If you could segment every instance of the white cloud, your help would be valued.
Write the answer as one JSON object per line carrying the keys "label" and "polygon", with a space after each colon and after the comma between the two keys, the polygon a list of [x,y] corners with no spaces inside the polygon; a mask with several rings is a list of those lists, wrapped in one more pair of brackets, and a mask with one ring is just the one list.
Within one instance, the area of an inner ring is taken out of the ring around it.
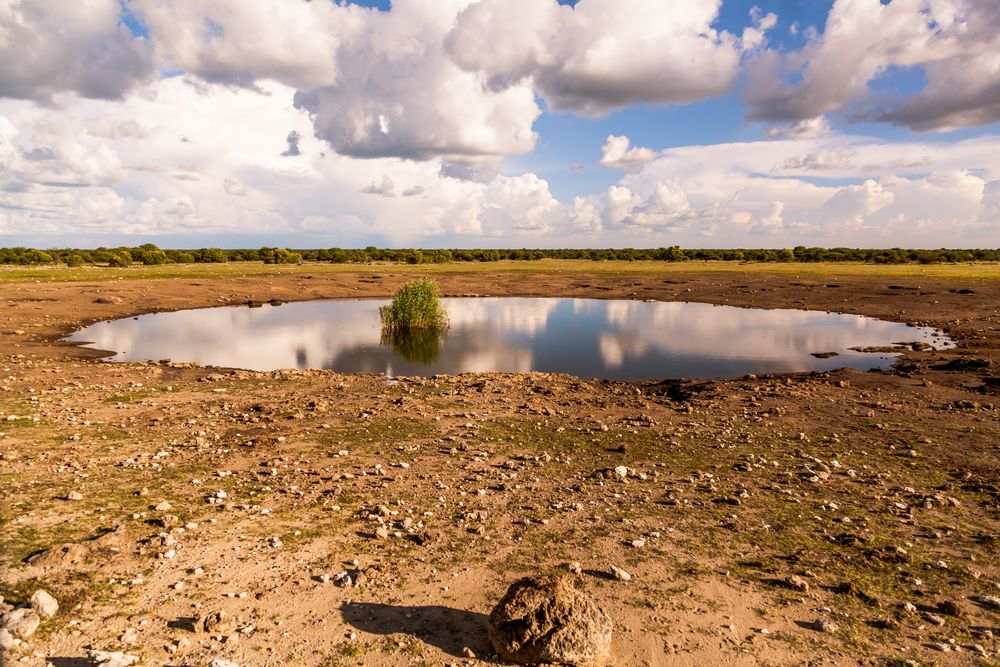
{"label": "white cloud", "polygon": [[118,0],[3,0],[0,4],[0,80],[0,97],[27,99],[50,103],[61,93],[75,93],[87,98],[119,98],[135,84],[152,76],[153,66],[149,44],[144,40],[133,37],[127,28],[119,23],[120,6]]}
{"label": "white cloud", "polygon": [[465,69],[485,74],[494,88],[502,88],[530,78],[552,109],[569,111],[592,116],[637,103],[686,103],[726,93],[737,71],[740,56],[734,36],[713,28],[722,0],[666,3],[659,0],[583,0],[574,7],[560,6],[553,0],[482,0],[471,5],[459,16],[456,26],[447,39],[448,52]]}
{"label": "white cloud", "polygon": [[440,3],[397,2],[391,12],[367,12],[350,33],[343,36],[337,52],[339,75],[335,81],[321,87],[297,91],[294,104],[312,114],[316,134],[328,142],[339,154],[363,158],[398,157],[416,160],[443,159],[447,173],[469,178],[487,178],[496,173],[502,157],[531,151],[537,139],[531,127],[540,113],[530,86],[518,85],[498,90],[489,88],[480,74],[461,70],[444,52],[443,41],[458,11],[465,3],[454,0]]}
{"label": "white cloud", "polygon": [[815,117],[801,120],[784,126],[770,127],[764,130],[764,135],[769,138],[797,138],[804,139],[821,137],[829,135],[832,131],[828,121],[825,116],[820,115]]}
{"label": "white cloud", "polygon": [[766,44],[766,32],[774,27],[777,23],[777,15],[773,13],[762,14],[759,8],[755,6],[751,9],[750,14],[753,19],[753,25],[744,29],[741,39],[741,46],[744,51],[750,51],[761,47]]}
{"label": "white cloud", "polygon": [[209,3],[199,0],[130,0],[130,5],[147,25],[158,56],[168,66],[199,76],[209,82],[251,86],[262,80],[271,79],[295,87],[312,87],[330,84],[336,80],[338,72],[337,52],[342,34],[348,33],[372,11],[354,6],[342,6],[329,2],[306,2],[294,0],[214,0]]}
{"label": "white cloud", "polygon": [[642,147],[630,147],[630,141],[627,136],[620,136],[610,135],[602,149],[602,156],[599,162],[601,166],[623,170],[627,172],[637,171],[642,165],[656,158],[657,153],[650,149]]}
{"label": "white cloud", "polygon": [[[798,51],[786,54],[767,49],[757,54],[746,67],[750,80],[744,92],[751,119],[771,121],[797,121],[836,111],[849,110],[855,117],[895,123],[919,130],[945,130],[1000,121],[1000,17],[995,0],[913,0],[885,3],[878,0],[836,0],[829,14],[824,32]],[[907,69],[922,67],[928,84],[914,96],[874,95],[868,85],[894,68]],[[790,78],[801,79],[796,83],[785,83]]]}
{"label": "white cloud", "polygon": [[771,141],[669,149],[637,173],[629,175],[607,192],[604,219],[605,228],[623,227],[633,233],[657,234],[667,232],[682,245],[826,245],[935,247],[961,245],[995,245],[1000,242],[1000,218],[989,218],[996,196],[990,185],[1000,174],[1000,136],[950,144],[912,143],[889,144],[862,137],[837,136],[820,139]]}
{"label": "white cloud", "polygon": [[379,195],[385,197],[395,197],[394,189],[395,185],[391,178],[384,174],[379,184],[372,184],[361,189],[361,193]]}

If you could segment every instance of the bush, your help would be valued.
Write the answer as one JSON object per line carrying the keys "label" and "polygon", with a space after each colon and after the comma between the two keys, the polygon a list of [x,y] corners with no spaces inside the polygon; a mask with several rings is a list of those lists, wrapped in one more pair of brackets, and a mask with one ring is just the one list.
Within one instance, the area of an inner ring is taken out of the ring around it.
{"label": "bush", "polygon": [[112,267],[128,267],[132,265],[132,258],[130,253],[126,251],[119,251],[111,254],[108,258],[108,265]]}
{"label": "bush", "polygon": [[419,330],[440,332],[447,328],[447,316],[440,302],[440,294],[438,286],[432,281],[425,279],[418,279],[409,282],[396,292],[390,305],[380,308],[380,313],[384,336],[390,336],[404,332]]}

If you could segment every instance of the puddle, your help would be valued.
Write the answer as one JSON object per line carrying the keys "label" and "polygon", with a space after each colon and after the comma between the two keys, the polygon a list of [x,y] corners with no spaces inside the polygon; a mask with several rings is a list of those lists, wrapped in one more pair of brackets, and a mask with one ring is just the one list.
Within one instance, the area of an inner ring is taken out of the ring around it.
{"label": "puddle", "polygon": [[341,371],[430,376],[438,373],[543,371],[609,379],[652,380],[671,378],[728,378],[751,374],[816,371],[847,367],[863,370],[891,367],[896,355],[888,352],[868,353],[849,348],[882,348],[898,343],[924,342],[940,349],[953,345],[940,331],[852,315],[816,311],[751,309],[695,303],[559,298],[443,298],[451,326],[444,335],[415,337],[389,342],[381,340],[378,308],[388,300],[326,300],[256,307],[225,307],[152,314],[95,324],[65,339],[115,353],[110,362],[164,360],[257,370],[288,368],[320,368]]}

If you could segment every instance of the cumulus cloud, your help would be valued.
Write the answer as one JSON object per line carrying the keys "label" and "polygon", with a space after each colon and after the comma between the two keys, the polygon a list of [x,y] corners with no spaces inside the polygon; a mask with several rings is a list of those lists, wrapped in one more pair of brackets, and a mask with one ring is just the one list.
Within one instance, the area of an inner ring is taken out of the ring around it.
{"label": "cumulus cloud", "polygon": [[[917,130],[945,130],[1000,121],[1000,17],[994,0],[918,0],[886,3],[875,0],[836,0],[829,14],[823,34],[814,36],[802,50],[786,54],[771,50],[760,51],[747,65],[749,82],[744,92],[751,120],[798,122],[829,112],[848,110],[857,118],[905,125]],[[894,69],[922,68],[928,82],[917,95],[905,96],[872,93],[868,84]]]}
{"label": "cumulus cloud", "polygon": [[827,136],[833,131],[826,117],[821,115],[813,118],[804,119],[787,125],[767,128],[764,131],[764,135],[769,138],[793,138],[806,139]]}
{"label": "cumulus cloud", "polygon": [[51,104],[59,93],[74,93],[87,98],[119,98],[137,83],[153,76],[152,51],[147,41],[133,36],[127,28],[119,23],[120,3],[116,0],[7,0],[0,3],[0,89],[0,97],[28,99]]}
{"label": "cumulus cloud", "polygon": [[627,172],[637,171],[642,165],[656,158],[657,153],[650,149],[642,147],[630,147],[629,137],[610,135],[602,148],[602,156],[599,162],[601,166],[623,170]]}
{"label": "cumulus cloud", "polygon": [[394,189],[395,185],[391,178],[385,175],[384,174],[379,184],[372,184],[361,189],[360,191],[365,194],[371,194],[386,197],[395,197]]}
{"label": "cumulus cloud", "polygon": [[713,28],[722,0],[666,3],[659,0],[583,0],[574,7],[560,5],[554,0],[481,0],[468,6],[459,16],[453,31],[447,37],[448,52],[465,70],[484,74],[494,89],[502,89],[530,79],[552,109],[594,116],[636,103],[686,103],[727,93],[741,60],[736,38]]}
{"label": "cumulus cloud", "polygon": [[762,14],[759,8],[755,6],[751,9],[750,14],[753,20],[753,25],[744,29],[741,39],[741,46],[744,51],[748,51],[756,49],[766,44],[766,32],[774,27],[777,23],[778,16],[773,13]]}
{"label": "cumulus cloud", "polygon": [[299,90],[295,95],[295,106],[310,112],[316,133],[342,155],[365,158],[398,157],[416,160],[442,159],[453,175],[480,179],[495,174],[503,157],[532,151],[537,137],[531,128],[540,111],[530,85],[518,85],[496,90],[489,88],[480,74],[460,69],[443,50],[444,38],[463,2],[400,2],[389,12],[369,12],[342,41],[338,50],[339,75],[336,81],[326,86]]}
{"label": "cumulus cloud", "polygon": [[210,82],[244,86],[252,86],[263,79],[272,79],[296,87],[310,87],[328,84],[336,80],[338,71],[337,52],[341,34],[348,31],[372,11],[356,6],[343,6],[330,2],[305,2],[297,0],[215,0],[209,3],[198,0],[130,0],[130,4],[147,26],[158,57],[170,66],[198,76]]}
{"label": "cumulus cloud", "polygon": [[1000,172],[1000,159],[990,153],[1000,148],[1000,136],[947,145],[917,142],[892,144],[861,137],[838,136],[820,139],[770,141],[670,149],[608,190],[603,215],[603,226],[651,236],[667,233],[682,243],[706,245],[780,245],[785,244],[894,246],[904,234],[909,246],[994,245],[1000,241],[1000,221],[988,218],[997,198],[990,186]]}
{"label": "cumulus cloud", "polygon": [[286,136],[286,141],[287,145],[286,150],[281,153],[282,156],[287,157],[292,157],[301,155],[301,151],[299,145],[301,138],[301,136],[298,131],[293,130]]}

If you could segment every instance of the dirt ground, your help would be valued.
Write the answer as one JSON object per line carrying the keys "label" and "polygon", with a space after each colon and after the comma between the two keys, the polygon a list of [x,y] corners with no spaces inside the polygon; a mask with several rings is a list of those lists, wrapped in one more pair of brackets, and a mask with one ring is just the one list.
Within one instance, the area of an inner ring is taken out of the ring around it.
{"label": "dirt ground", "polygon": [[[662,275],[438,273],[435,277],[446,295],[596,296],[832,310],[941,327],[959,346],[949,351],[907,351],[893,372],[764,376],[717,382],[610,383],[546,374],[478,374],[420,379],[305,371],[250,372],[167,363],[107,364],[95,352],[59,343],[59,337],[89,322],[161,310],[266,301],[390,295],[406,278],[389,267],[365,267],[356,274],[309,274],[95,282],[8,282],[0,285],[0,588],[7,605],[20,606],[39,587],[57,597],[61,609],[29,638],[5,652],[11,665],[90,665],[89,651],[122,651],[152,665],[472,665],[496,663],[486,635],[486,614],[518,576],[583,568],[578,580],[614,617],[613,665],[999,665],[1000,610],[991,606],[1000,594],[1000,281],[855,276],[815,278],[699,271]],[[631,573],[630,582],[614,578],[611,565]]]}

